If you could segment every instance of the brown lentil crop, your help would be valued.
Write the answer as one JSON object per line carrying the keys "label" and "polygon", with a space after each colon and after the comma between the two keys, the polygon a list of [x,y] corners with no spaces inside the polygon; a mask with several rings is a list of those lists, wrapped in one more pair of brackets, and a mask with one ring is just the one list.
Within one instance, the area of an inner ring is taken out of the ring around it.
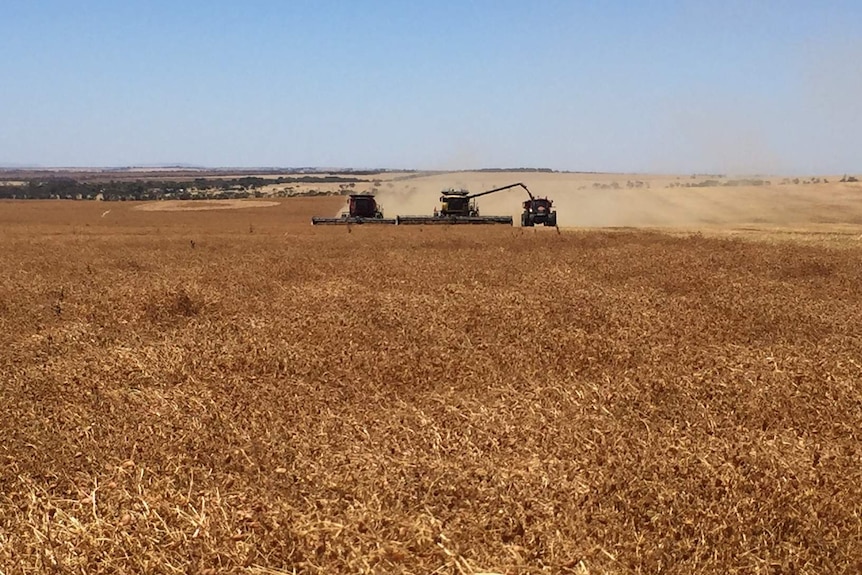
{"label": "brown lentil crop", "polygon": [[311,227],[309,217],[337,212],[341,198],[291,199],[274,208],[208,212],[143,212],[123,202],[3,202],[0,216],[0,573],[17,573],[685,573],[862,573],[862,244],[836,247],[630,230],[524,230],[506,227]]}

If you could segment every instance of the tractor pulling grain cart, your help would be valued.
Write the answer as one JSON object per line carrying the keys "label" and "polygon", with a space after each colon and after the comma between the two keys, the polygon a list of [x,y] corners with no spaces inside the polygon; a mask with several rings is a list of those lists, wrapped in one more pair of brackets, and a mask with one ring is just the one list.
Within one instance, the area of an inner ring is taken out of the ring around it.
{"label": "tractor pulling grain cart", "polygon": [[439,210],[435,209],[434,214],[430,216],[397,216],[396,220],[399,225],[442,224],[496,224],[513,225],[513,218],[509,216],[481,216],[475,199],[486,195],[520,186],[526,188],[522,183],[516,183],[474,194],[470,194],[467,190],[448,189],[443,191],[440,200],[441,205]]}
{"label": "tractor pulling grain cart", "polygon": [[348,210],[336,218],[316,217],[312,218],[312,225],[336,225],[359,224],[396,224],[396,219],[385,219],[383,216],[382,206],[378,204],[375,197],[371,194],[351,194],[348,198]]}
{"label": "tractor pulling grain cart", "polygon": [[528,194],[530,199],[523,202],[523,211],[521,217],[521,223],[522,227],[532,227],[536,225],[542,225],[550,227],[557,227],[557,214],[553,207],[553,201],[548,198],[535,198],[525,185],[524,188]]}

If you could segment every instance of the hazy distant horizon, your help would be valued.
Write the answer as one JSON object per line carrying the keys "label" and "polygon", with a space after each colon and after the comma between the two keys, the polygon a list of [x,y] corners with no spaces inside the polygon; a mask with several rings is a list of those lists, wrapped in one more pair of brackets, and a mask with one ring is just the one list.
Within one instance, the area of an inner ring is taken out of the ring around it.
{"label": "hazy distant horizon", "polygon": [[353,167],[349,166],[281,166],[247,165],[205,166],[179,163],[157,164],[142,164],[122,166],[60,166],[14,165],[0,163],[0,171],[77,171],[81,172],[94,171],[135,171],[162,170],[214,172],[222,172],[234,170],[241,171],[283,172],[312,171],[323,173],[332,172],[376,172],[447,173],[490,172],[511,172],[515,173],[542,172],[607,175],[684,176],[690,175],[731,177],[735,178],[756,177],[834,176],[862,174],[862,171],[828,172],[742,172],[696,171],[665,172],[653,171],[627,171],[569,170],[544,167],[517,166],[513,167],[469,167],[460,169],[396,168],[374,166],[370,167],[366,166]]}

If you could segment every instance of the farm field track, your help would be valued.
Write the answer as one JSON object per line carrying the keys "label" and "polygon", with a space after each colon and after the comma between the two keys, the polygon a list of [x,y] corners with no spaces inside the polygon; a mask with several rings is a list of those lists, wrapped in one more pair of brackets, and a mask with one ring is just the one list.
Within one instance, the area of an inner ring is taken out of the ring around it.
{"label": "farm field track", "polygon": [[810,221],[704,229],[523,229],[504,226],[311,227],[310,216],[336,214],[344,198],[290,198],[256,209],[149,212],[121,202],[0,201],[0,573],[544,573],[605,574],[862,573],[862,244],[858,222]]}

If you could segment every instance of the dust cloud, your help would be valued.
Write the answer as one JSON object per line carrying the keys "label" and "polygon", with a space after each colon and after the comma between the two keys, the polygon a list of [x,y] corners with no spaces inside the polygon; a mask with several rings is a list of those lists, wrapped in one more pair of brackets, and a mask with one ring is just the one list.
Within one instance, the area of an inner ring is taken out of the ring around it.
{"label": "dust cloud", "polygon": [[[545,177],[537,178],[535,174],[513,173],[506,178],[504,174],[495,173],[493,178],[480,172],[448,174],[393,183],[393,187],[379,190],[376,195],[387,217],[398,215],[431,215],[439,205],[440,192],[447,188],[464,188],[475,193],[518,182],[524,183],[535,197],[548,197],[554,201],[554,208],[557,212],[559,225],[585,227],[653,225],[673,225],[679,219],[676,214],[665,212],[664,217],[646,216],[648,205],[656,203],[657,198],[644,197],[642,189],[638,195],[627,190],[599,189],[579,189],[571,184],[578,178],[562,176],[553,181]],[[530,198],[523,188],[517,187],[475,199],[480,213],[485,216],[511,216],[516,225],[520,222],[523,202]]]}
{"label": "dust cloud", "polygon": [[[803,226],[811,224],[839,224],[862,225],[862,184],[840,183],[840,175],[789,180],[779,177],[737,181],[722,175],[687,175],[683,176],[649,175],[511,172],[458,172],[387,182],[375,193],[387,218],[399,215],[431,215],[439,203],[440,191],[448,187],[465,188],[474,193],[522,181],[536,197],[548,197],[553,200],[560,227],[660,227],[698,229],[712,227],[754,226]],[[481,215],[510,215],[517,226],[527,193],[520,187],[476,199]]]}

